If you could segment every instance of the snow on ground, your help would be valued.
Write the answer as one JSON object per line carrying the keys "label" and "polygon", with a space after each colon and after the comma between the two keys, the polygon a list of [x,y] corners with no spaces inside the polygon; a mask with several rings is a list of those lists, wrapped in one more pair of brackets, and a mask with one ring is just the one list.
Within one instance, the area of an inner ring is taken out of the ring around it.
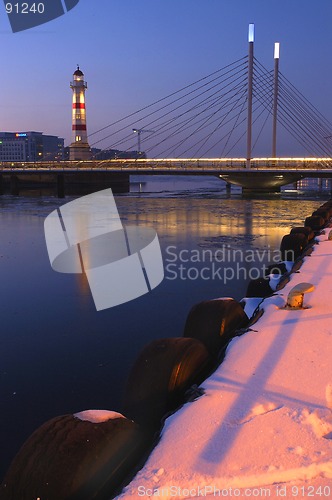
{"label": "snow on ground", "polygon": [[[327,241],[329,229],[318,237],[319,242],[311,256],[307,256],[298,273],[292,274],[290,282],[277,295],[264,300],[261,306],[265,312],[248,333],[233,340],[228,348],[226,358],[214,373],[202,385],[206,393],[197,400],[187,404],[166,420],[161,439],[142,469],[118,498],[127,499],[145,497],[179,498],[252,496],[274,498],[300,498],[309,497],[332,498],[332,241]],[[305,295],[305,309],[297,310],[284,309],[288,293],[299,282],[313,283],[315,291]]]}
{"label": "snow on ground", "polygon": [[112,419],[123,418],[125,417],[121,414],[113,411],[103,410],[87,410],[74,414],[75,415],[73,416],[83,421],[88,421],[94,423],[101,423]]}

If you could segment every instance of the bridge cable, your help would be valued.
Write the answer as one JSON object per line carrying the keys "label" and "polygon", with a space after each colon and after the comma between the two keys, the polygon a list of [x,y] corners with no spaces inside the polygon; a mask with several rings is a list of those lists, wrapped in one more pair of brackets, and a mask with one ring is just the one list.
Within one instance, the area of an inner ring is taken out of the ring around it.
{"label": "bridge cable", "polygon": [[[161,141],[155,145],[157,146],[177,133],[181,130],[185,130],[191,126],[184,128],[182,124],[187,125],[199,116],[200,116],[210,109],[217,103],[223,100],[230,93],[234,92],[234,88],[229,90],[229,91],[215,99],[214,102],[200,112],[193,116],[191,116],[179,124],[175,121],[179,118],[176,116],[174,120],[175,124],[167,129],[165,130],[167,131],[173,128],[178,127],[178,125],[181,125],[180,129],[178,128],[172,134]],[[227,97],[225,105],[224,102],[221,107],[226,107],[230,105],[229,102],[234,96],[232,95],[231,97]],[[181,116],[188,113],[201,106],[201,104],[199,104],[190,109],[185,111]],[[235,88],[243,88],[243,78]],[[145,150],[148,152],[155,146],[153,146]],[[164,130],[157,135],[161,135]],[[155,138],[155,133],[151,135]],[[204,116],[203,118],[198,121],[204,120]]]}
{"label": "bridge cable", "polygon": [[[226,97],[228,93],[233,92],[234,88],[232,90],[221,95],[216,98],[210,99],[212,98],[207,99],[208,106],[203,109],[199,112],[194,115],[195,116],[190,116],[179,122],[179,124],[177,120],[190,112],[202,106],[202,103],[197,104],[188,110],[185,111],[173,119],[169,119],[165,122],[161,122],[158,126],[156,133],[150,134],[146,139],[153,138],[163,135],[165,132],[170,131],[176,128],[172,133],[155,144],[149,148],[145,148],[146,152],[150,151],[153,147],[157,146],[162,143],[166,140],[175,135],[179,132],[187,129],[193,126],[194,123],[189,123],[196,119],[196,124],[206,119],[204,118],[198,118],[203,115],[217,103]],[[233,98],[233,96],[226,98],[226,104],[223,103],[223,107],[229,106],[228,102]],[[164,125],[171,125],[165,129]]]}
{"label": "bridge cable", "polygon": [[[116,134],[137,123],[158,112],[191,95],[197,93],[201,89],[203,89],[214,82],[219,80],[227,75],[244,66],[246,63],[243,58],[236,62],[240,62],[242,63],[215,78],[197,87],[183,95],[153,111],[144,117],[127,124],[123,127],[95,142],[92,144],[94,145]],[[187,89],[191,89],[195,85],[218,73],[227,69],[235,64],[234,63],[213,73],[207,77],[205,77],[163,98],[130,114],[125,117],[118,120],[89,135],[90,137],[107,129],[108,128],[126,120],[158,104],[163,102],[171,97],[175,96]],[[201,95],[207,92],[219,84],[218,83],[199,94]],[[222,80],[223,81],[227,81],[231,76]]]}
{"label": "bridge cable", "polygon": [[[220,118],[217,117],[216,119],[211,122],[211,118],[215,116],[224,106],[225,105],[222,105],[215,111],[209,116],[204,121],[203,125],[201,125],[193,132],[187,137],[176,144],[174,148],[172,148],[173,151],[178,147],[182,145],[188,139],[198,132],[209,126],[216,121],[220,121]],[[238,98],[233,105],[227,112],[222,115],[222,121],[224,121],[229,115],[236,105],[238,104],[239,98]],[[232,99],[238,96],[238,95],[241,91],[245,85],[242,85],[241,89],[238,90],[235,95],[230,98]],[[181,154],[185,154],[190,148],[186,150]],[[205,138],[204,138],[198,142],[202,142]]]}
{"label": "bridge cable", "polygon": [[[218,85],[220,85],[220,81],[219,84],[213,86],[206,89],[197,96],[195,96],[189,99],[183,103],[179,105],[174,109],[165,113],[160,117],[147,124],[145,122],[144,127],[150,126],[157,121],[169,115],[176,110],[179,109],[184,106],[196,99],[200,96],[209,92]],[[115,144],[113,142],[113,147],[116,143],[116,145],[123,143],[126,139],[131,138],[133,134],[131,132],[129,135],[122,139],[118,140]],[[109,137],[120,131],[129,127],[135,124],[137,121],[130,124],[129,124],[124,127],[118,131],[104,138],[97,142],[104,140]],[[233,80],[232,82],[227,82],[227,84],[222,88],[227,88],[229,85],[233,83],[233,81],[241,77],[241,75],[235,79],[234,80],[234,75],[232,76]],[[211,98],[210,94],[209,96],[205,98],[202,102],[203,104],[206,100],[211,99]],[[220,90],[219,88],[212,96],[212,97],[217,94]],[[175,102],[173,100],[173,102],[168,104],[169,105],[162,107],[164,108],[169,106]],[[230,79],[232,77],[227,77],[222,83]],[[156,112],[161,110],[157,110],[147,116],[149,116],[156,113]],[[143,121],[141,120],[148,118],[146,117],[142,118],[138,121]],[[188,96],[182,96],[181,99],[183,99]],[[235,76],[240,72],[238,72],[238,70],[235,74]],[[242,72],[244,72],[244,69],[242,69]],[[196,106],[193,107],[197,107],[197,104]],[[176,100],[179,101],[179,99]],[[185,111],[188,112],[188,110]],[[109,145],[108,148],[110,147]]]}
{"label": "bridge cable", "polygon": [[283,89],[281,89],[280,93],[282,97],[283,97],[288,108],[292,109],[294,114],[293,119],[294,121],[296,115],[302,125],[306,124],[306,132],[310,131],[310,135],[315,142],[321,149],[323,151],[330,153],[329,145],[326,141],[326,134],[330,134],[328,130],[321,130],[320,123],[315,120],[310,114],[308,116],[307,110],[303,109],[298,103],[294,103],[291,96]]}
{"label": "bridge cable", "polygon": [[[211,90],[217,86],[217,85],[212,85],[214,86],[210,87],[202,92],[197,96],[195,96],[182,103],[179,105],[174,109],[165,113],[160,117],[154,120],[144,124],[144,127],[151,126],[157,121],[160,120],[165,117],[184,106],[193,101],[204,94],[211,91]],[[233,82],[227,82],[227,84],[222,88],[226,88],[233,83],[234,79],[234,77],[232,81]],[[202,102],[201,104],[205,102],[207,100],[211,99],[211,95],[208,95]],[[212,96],[212,98],[220,92],[222,91],[222,89],[218,89]],[[173,102],[166,105],[169,106],[175,102]],[[141,118],[140,121],[147,118],[146,116],[145,118]],[[131,126],[127,124],[125,128]],[[228,77],[225,81],[229,80],[230,77]],[[182,96],[182,100],[183,99],[187,96]],[[239,78],[243,75],[240,75],[240,77],[237,77],[235,80]],[[190,111],[191,110],[186,110],[185,113]],[[132,138],[132,132],[129,137]],[[200,105],[199,103],[199,105],[195,105],[194,108]],[[160,110],[156,110],[154,113],[158,111]],[[220,81],[219,83],[218,85],[220,85]],[[242,72],[244,71],[243,69]],[[238,73],[237,71],[236,74]]]}
{"label": "bridge cable", "polygon": [[[220,121],[220,117],[219,117],[217,126],[202,140],[198,142],[203,142],[201,145],[193,154],[194,157],[200,152],[205,145],[210,139],[220,128],[225,122],[226,118],[239,106],[239,101],[243,99],[243,98],[246,93],[246,86],[245,84],[245,89],[235,102],[230,110],[225,114],[224,115]],[[241,113],[243,108],[243,104],[239,112]],[[187,150],[182,154],[184,154],[189,150]],[[217,111],[218,112],[220,111],[220,107]],[[231,129],[230,134],[231,134],[233,129]],[[195,144],[198,145],[199,143]]]}
{"label": "bridge cable", "polygon": [[313,144],[317,147],[316,151],[323,152],[329,156],[331,152],[322,135],[318,133],[316,128],[311,121],[302,110],[297,108],[289,98],[287,94],[282,91],[280,95],[284,97],[284,101],[280,101],[280,107],[283,113],[283,116],[287,116],[296,126],[299,131],[300,135],[306,137],[308,144]]}
{"label": "bridge cable", "polygon": [[[245,128],[245,130],[243,133],[231,148],[227,151],[226,155],[227,157],[231,150],[232,151],[237,143],[245,136],[247,132]],[[233,131],[244,123],[245,123],[247,119],[246,115],[241,121],[242,122],[238,122],[238,118],[237,117],[237,122],[233,126]],[[205,151],[205,155],[208,152],[223,140],[229,134],[227,134],[220,138],[216,143],[214,143],[208,151]],[[255,124],[258,119],[259,119],[261,115],[265,110],[264,108],[263,108],[260,114],[253,119],[253,124]],[[257,116],[257,112],[262,105],[260,103],[258,107],[253,109],[253,117],[254,117],[256,113]],[[247,101],[247,98],[244,103],[244,105]],[[241,111],[245,111],[247,110],[243,110]]]}
{"label": "bridge cable", "polygon": [[[324,126],[321,124],[311,110],[316,110],[302,94],[298,92],[294,86],[290,84],[281,84],[279,89],[279,98],[278,102],[279,112],[285,120],[281,121],[279,116],[278,120],[287,131],[292,130],[292,136],[305,147],[307,151],[312,152],[313,143],[315,148],[313,148],[317,156],[317,147],[321,154],[322,150],[326,154],[327,151],[326,146],[326,142],[322,140],[322,136],[317,133],[317,128],[326,133],[329,131],[323,128],[329,123],[323,116]],[[303,120],[305,121],[309,129],[309,131],[303,128]],[[287,120],[288,118],[294,124],[290,127]],[[263,66],[257,61],[256,61],[259,66],[268,73]],[[286,106],[280,98],[281,97],[285,98]],[[300,99],[300,96],[304,98],[305,103]],[[288,113],[291,109],[292,114]],[[318,112],[321,117],[322,115]]]}
{"label": "bridge cable", "polygon": [[[211,108],[213,104],[227,97],[226,103],[233,97],[228,97],[228,93],[234,92],[234,88],[233,88],[220,96],[214,97],[219,93],[228,87],[232,83],[241,77],[236,77],[232,82],[228,82],[222,89],[218,89],[212,96],[210,95],[201,102],[188,109],[176,116],[172,118],[160,123],[157,130],[157,136],[161,135],[163,131],[162,129],[165,124],[169,126],[174,120],[175,124],[167,127],[167,132],[173,128],[177,127],[177,130],[171,134],[171,135],[160,141],[160,143],[164,142],[170,137],[174,135],[180,130],[185,128],[186,123],[187,124]],[[183,120],[180,124],[175,121],[179,119],[178,118],[183,116],[187,113],[198,108],[204,104],[204,102],[209,104],[209,106],[204,108],[200,113],[198,113],[193,117],[189,116],[186,120]],[[168,115],[175,110],[170,110],[172,111],[166,113],[154,121],[155,122],[160,121],[164,116]],[[235,88],[242,87],[243,85],[244,77],[242,77],[241,80]],[[156,137],[154,132],[153,134],[149,135],[146,140],[152,137]],[[145,148],[146,152],[152,149],[152,147],[148,148]],[[151,126],[152,121],[147,124],[144,126]],[[182,106],[182,105],[177,107],[177,109]],[[132,134],[129,135],[132,137]]]}
{"label": "bridge cable", "polygon": [[215,71],[208,75],[192,83],[187,85],[184,87],[165,96],[150,104],[145,106],[138,110],[129,114],[124,117],[113,122],[90,134],[89,133],[89,137],[101,132],[106,129],[123,121],[155,105],[160,103],[169,98],[172,97],[178,93],[188,89],[197,84],[209,78],[242,61],[248,57],[245,56],[224,67]]}

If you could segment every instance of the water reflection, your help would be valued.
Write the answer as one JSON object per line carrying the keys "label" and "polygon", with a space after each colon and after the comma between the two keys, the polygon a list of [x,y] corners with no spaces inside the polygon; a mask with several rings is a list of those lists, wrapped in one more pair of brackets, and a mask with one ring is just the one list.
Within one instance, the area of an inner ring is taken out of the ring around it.
{"label": "water reflection", "polygon": [[[67,275],[54,272],[50,266],[45,244],[43,226],[45,216],[65,202],[53,197],[18,197],[7,195],[0,197],[0,221],[1,241],[0,262],[1,274],[0,303],[2,323],[0,338],[0,420],[0,474],[7,468],[8,463],[27,436],[38,426],[53,416],[92,408],[121,409],[121,393],[130,368],[143,346],[154,339],[173,336],[181,336],[188,311],[194,303],[210,298],[229,296],[239,299],[245,294],[247,284],[242,277],[225,283],[217,276],[207,280],[198,274],[197,278],[165,279],[156,289],[134,301],[100,312],[96,310],[84,275]],[[123,225],[149,226],[157,230],[165,260],[169,257],[166,250],[170,245],[177,256],[181,250],[201,252],[206,249],[214,252],[224,246],[236,249],[260,251],[279,248],[281,238],[294,225],[303,225],[303,219],[321,204],[319,197],[312,199],[299,198],[287,199],[282,195],[277,198],[258,200],[243,199],[235,189],[229,194],[221,190],[219,180],[187,180],[186,186],[177,183],[175,189],[166,180],[158,180],[155,194],[150,180],[140,187],[147,192],[136,192],[115,197]],[[211,265],[205,262],[182,264],[200,269]],[[247,270],[254,264],[244,263]]]}
{"label": "water reflection", "polygon": [[181,242],[188,240],[198,243],[203,239],[225,236],[236,240],[247,235],[253,235],[258,246],[271,245],[279,245],[282,237],[292,225],[303,225],[305,214],[309,213],[320,203],[309,200],[253,200],[231,199],[192,199],[148,198],[139,198],[117,197],[117,205],[122,219],[125,224],[130,224],[134,223],[154,227],[160,236],[166,238],[175,237]]}

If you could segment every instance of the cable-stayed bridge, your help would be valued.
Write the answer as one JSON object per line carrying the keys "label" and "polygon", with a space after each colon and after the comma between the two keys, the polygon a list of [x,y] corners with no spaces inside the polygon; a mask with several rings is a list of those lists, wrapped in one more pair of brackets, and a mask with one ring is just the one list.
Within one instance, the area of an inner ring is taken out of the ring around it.
{"label": "cable-stayed bridge", "polygon": [[[92,152],[90,160],[52,163],[50,162],[1,164],[3,174],[40,174],[72,175],[76,172],[109,174],[127,176],[134,174],[213,175],[249,189],[272,189],[304,177],[332,177],[332,124],[322,113],[305,98],[279,70],[279,50],[275,52],[274,69],[269,71],[254,56],[253,38],[249,38],[249,50],[248,55],[142,108],[95,131],[88,136]],[[278,142],[282,139],[288,150],[302,151],[302,158],[278,158]],[[123,157],[126,151],[137,150],[137,158],[104,160],[110,150],[121,150]],[[257,149],[266,151],[266,158],[255,156]],[[267,144],[271,146],[267,152]]]}
{"label": "cable-stayed bridge", "polygon": [[129,175],[183,175],[216,176],[229,183],[238,185],[248,191],[276,191],[282,186],[304,178],[332,178],[332,160],[328,158],[309,158],[251,158],[251,168],[247,169],[247,160],[243,158],[215,159],[169,159],[165,160],[153,159],[126,159],[73,161],[25,163],[10,164],[11,166],[1,166],[0,175],[12,177],[11,181],[14,191],[18,188],[19,178],[23,179],[26,186],[31,178],[33,184],[52,182],[60,184],[60,192],[67,176],[73,184],[77,177],[77,184],[91,182],[106,185],[109,181],[112,188],[117,178],[122,185],[125,192],[129,187]]}

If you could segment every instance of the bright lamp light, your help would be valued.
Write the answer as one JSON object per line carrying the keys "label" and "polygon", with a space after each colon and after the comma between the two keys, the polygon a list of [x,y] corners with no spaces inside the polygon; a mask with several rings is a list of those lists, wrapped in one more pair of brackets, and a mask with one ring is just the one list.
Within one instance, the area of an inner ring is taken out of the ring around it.
{"label": "bright lamp light", "polygon": [[254,42],[254,24],[249,24],[248,41],[250,42]]}
{"label": "bright lamp light", "polygon": [[280,51],[280,43],[278,42],[276,42],[274,46],[274,59],[279,59]]}

